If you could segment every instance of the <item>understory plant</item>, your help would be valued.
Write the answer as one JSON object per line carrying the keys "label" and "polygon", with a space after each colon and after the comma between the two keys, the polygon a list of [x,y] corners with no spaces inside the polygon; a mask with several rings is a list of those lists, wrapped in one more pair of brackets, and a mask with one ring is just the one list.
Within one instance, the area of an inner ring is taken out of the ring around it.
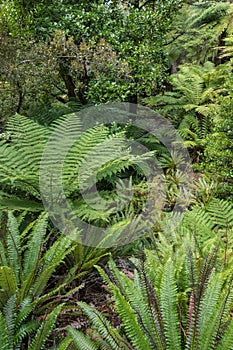
{"label": "understory plant", "polygon": [[97,268],[99,272],[108,286],[114,300],[114,309],[118,314],[121,320],[120,328],[114,328],[103,314],[85,303],[79,302],[80,307],[90,320],[92,329],[87,335],[68,326],[68,338],[64,340],[62,349],[141,349],[175,349],[201,349],[205,350],[214,349],[219,349],[231,350],[233,345],[232,333],[233,329],[233,321],[231,317],[231,311],[233,298],[232,287],[232,278],[227,279],[217,267],[217,257],[216,252],[211,253],[202,260],[196,258],[192,251],[187,250],[182,265],[178,266],[175,256],[167,259],[166,263],[156,271],[154,262],[153,251],[148,252],[145,263],[135,269],[133,279],[118,269],[115,264],[111,261],[108,269]]}
{"label": "understory plant", "polygon": [[[65,258],[71,253],[74,248],[74,242],[63,234],[48,246],[49,235],[47,235],[47,215],[43,213],[36,220],[32,221],[27,225],[23,225],[23,215],[16,216],[13,212],[9,211],[6,218],[7,222],[3,228],[2,235],[0,241],[0,329],[1,349],[8,350],[24,349],[37,350],[43,349],[47,339],[53,328],[57,318],[64,304],[62,302],[62,296],[66,297],[70,294],[66,289],[68,282],[66,274],[57,280],[52,276],[64,263]],[[71,293],[76,291],[79,287],[74,287]],[[76,277],[72,275],[72,280]]]}
{"label": "understory plant", "polygon": [[131,261],[134,265],[134,271],[130,273],[120,270],[112,260],[107,267],[97,268],[115,302],[111,307],[118,315],[121,322],[119,327],[114,327],[102,313],[85,303],[77,303],[90,320],[90,327],[86,334],[69,326],[67,330],[68,336],[61,345],[61,349],[172,349],[176,350],[187,349],[199,350],[222,349],[230,350],[233,346],[233,321],[231,315],[233,304],[233,294],[232,289],[233,277],[231,272],[232,260],[231,255],[233,240],[233,209],[231,203],[221,200],[213,199],[204,207],[196,206],[186,214],[183,221],[176,225],[168,219],[162,221],[154,239],[150,239],[150,249],[145,249],[145,256],[138,260],[132,258]]}

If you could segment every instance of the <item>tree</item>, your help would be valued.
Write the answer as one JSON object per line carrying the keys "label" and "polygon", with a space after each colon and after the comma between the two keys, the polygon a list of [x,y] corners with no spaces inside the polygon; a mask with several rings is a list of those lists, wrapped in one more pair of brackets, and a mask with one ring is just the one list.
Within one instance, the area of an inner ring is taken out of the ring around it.
{"label": "tree", "polygon": [[[177,7],[183,2],[182,0],[150,1],[122,1],[118,0],[108,1],[104,0],[90,2],[82,1],[78,3],[71,1],[62,2],[58,0],[44,7],[44,0],[37,3],[31,1],[24,9],[24,1],[14,1],[16,8],[27,11],[23,25],[34,37],[49,41],[59,30],[63,35],[68,46],[70,41],[73,37],[73,53],[67,56],[64,52],[59,56],[60,68],[60,75],[66,86],[69,98],[79,98],[82,102],[86,102],[87,97],[94,102],[105,102],[119,100],[126,100],[136,103],[138,94],[147,96],[157,91],[164,82],[166,67],[166,59],[163,53],[163,45],[165,41],[165,36]],[[84,74],[77,76],[78,69],[72,71],[69,66],[75,66],[75,64],[82,67]],[[101,53],[109,57],[105,62],[101,61]],[[86,51],[82,49],[84,42],[86,46]],[[79,88],[81,83],[83,89]],[[89,61],[92,56],[93,60]],[[111,55],[108,55],[111,50]]]}

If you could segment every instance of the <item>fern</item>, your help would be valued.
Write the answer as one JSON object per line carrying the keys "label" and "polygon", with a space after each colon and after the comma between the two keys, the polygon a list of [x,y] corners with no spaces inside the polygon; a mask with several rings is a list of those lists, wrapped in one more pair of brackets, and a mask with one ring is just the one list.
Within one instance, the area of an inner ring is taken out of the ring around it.
{"label": "fern", "polygon": [[[68,332],[71,337],[71,341],[73,340],[74,343],[77,349],[80,350],[84,349],[89,350],[97,350],[98,348],[93,341],[89,340],[88,338],[84,336],[82,332],[75,330],[72,327],[68,326],[67,329]],[[58,349],[60,349],[59,347]]]}
{"label": "fern", "polygon": [[179,349],[181,346],[181,339],[179,329],[178,315],[177,304],[177,290],[176,283],[174,277],[174,271],[172,261],[168,260],[164,267],[164,273],[161,286],[160,297],[161,306],[163,318],[164,319],[165,331],[166,340],[168,349]]}
{"label": "fern", "polygon": [[62,309],[63,305],[62,303],[61,305],[57,306],[46,318],[45,320],[37,331],[36,335],[35,336],[32,340],[28,348],[28,350],[43,350],[47,339],[53,328],[57,318]]}
{"label": "fern", "polygon": [[[75,339],[74,345],[79,349],[84,349],[86,344],[94,347],[99,345],[100,349],[119,348],[122,340],[122,348],[131,349],[211,349],[222,349],[231,350],[232,340],[230,336],[232,329],[232,324],[230,313],[233,298],[232,287],[232,281],[226,273],[221,271],[223,266],[218,258],[216,247],[205,257],[200,256],[195,245],[195,240],[187,235],[179,238],[179,233],[170,237],[170,246],[168,243],[169,233],[166,233],[167,239],[162,240],[162,235],[158,236],[161,246],[161,255],[156,250],[146,251],[146,260],[144,264],[136,259],[132,259],[136,267],[133,280],[120,271],[112,261],[109,262],[109,268],[97,268],[113,297],[116,310],[121,318],[121,327],[115,330],[103,315],[84,303],[78,303],[82,310],[89,318],[92,324],[94,341],[79,332],[73,332]],[[175,239],[175,244],[171,243]]]}
{"label": "fern", "polygon": [[[37,298],[43,294],[47,288],[47,284],[53,273],[63,261],[67,255],[71,253],[75,246],[74,242],[64,235],[60,237],[44,252],[45,238],[47,227],[47,215],[43,213],[34,223],[30,223],[24,230],[22,236],[20,233],[18,220],[10,211],[8,214],[8,228],[5,239],[7,244],[0,243],[0,249],[1,262],[0,271],[1,303],[4,304],[12,295],[16,295],[19,305],[27,298]],[[64,280],[57,284],[56,289],[63,286]]]}
{"label": "fern", "polygon": [[123,346],[123,349],[127,349],[127,342],[125,345],[125,342],[118,333],[111,325],[109,321],[98,311],[90,307],[84,303],[79,302],[81,303],[78,304],[83,308],[84,313],[88,316],[93,323],[94,327],[97,329],[99,333],[111,347],[112,349],[117,350],[118,350],[120,346]]}
{"label": "fern", "polygon": [[[154,152],[148,152],[143,155],[133,155],[129,148],[124,130],[112,132],[110,126],[94,125],[92,120],[89,124],[94,126],[84,131],[79,115],[70,114],[59,118],[48,126],[40,125],[34,121],[20,115],[16,115],[9,120],[7,127],[11,140],[2,140],[0,145],[2,154],[0,165],[0,185],[2,189],[0,203],[1,208],[23,209],[38,212],[43,210],[42,200],[51,205],[50,215],[61,220],[62,216],[58,210],[61,202],[66,198],[76,214],[82,219],[91,222],[99,220],[99,224],[109,225],[114,219],[111,211],[98,207],[98,203],[94,203],[93,209],[82,198],[83,193],[93,193],[93,186],[97,181],[98,188],[110,188],[108,195],[113,196],[115,183],[118,177],[133,172],[138,175],[138,183],[142,177],[140,164],[153,158]],[[60,191],[53,189],[60,184]],[[96,200],[95,193],[92,200]],[[84,121],[85,125],[89,123]],[[53,185],[51,188],[51,180]]]}

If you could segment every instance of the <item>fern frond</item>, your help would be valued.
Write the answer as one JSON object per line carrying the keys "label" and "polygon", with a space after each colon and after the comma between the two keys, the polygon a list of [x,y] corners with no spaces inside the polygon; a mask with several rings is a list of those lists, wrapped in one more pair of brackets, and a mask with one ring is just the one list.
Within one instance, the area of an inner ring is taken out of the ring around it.
{"label": "fern frond", "polygon": [[232,349],[233,347],[233,336],[232,338],[233,330],[233,320],[231,319],[222,337],[220,342],[219,343],[215,348],[217,350],[221,350]]}
{"label": "fern frond", "polygon": [[8,341],[8,336],[7,325],[3,314],[0,310],[0,330],[1,348],[3,350],[9,350],[11,349]]}
{"label": "fern frond", "polygon": [[39,268],[40,272],[31,288],[31,293],[35,296],[39,296],[43,292],[48,281],[54,271],[56,270],[57,266],[61,264],[63,260],[74,248],[72,245],[73,242],[67,237],[62,236],[58,239],[57,239],[44,256],[40,264]]}
{"label": "fern frond", "polygon": [[21,303],[17,314],[15,322],[16,326],[16,328],[19,328],[23,322],[27,319],[28,316],[32,311],[34,307],[33,303],[32,302],[31,298],[27,297],[29,298],[24,299]]}
{"label": "fern frond", "polygon": [[174,276],[174,267],[170,258],[164,266],[164,273],[161,286],[160,297],[161,308],[164,322],[166,342],[169,350],[173,349],[176,350],[181,348],[181,339],[180,335],[179,326],[177,306],[177,288]]}
{"label": "fern frond", "polygon": [[35,225],[34,226],[30,237],[28,240],[26,250],[24,254],[23,271],[22,276],[23,280],[25,280],[30,276],[32,272],[36,273],[35,269],[38,267],[39,260],[41,256],[41,251],[43,246],[45,234],[46,234],[47,222],[47,214],[43,213],[37,220]]}
{"label": "fern frond", "polygon": [[21,342],[28,336],[31,336],[32,333],[37,330],[39,326],[39,322],[35,320],[30,320],[32,321],[27,321],[27,323],[21,325],[17,331],[14,338],[14,342],[16,346],[20,346]]}
{"label": "fern frond", "polygon": [[17,284],[16,277],[11,267],[5,266],[1,266],[0,269],[0,285],[3,290],[7,293],[9,297],[17,292]]}
{"label": "fern frond", "polygon": [[16,308],[16,296],[14,295],[12,295],[8,300],[3,310],[4,315],[6,323],[8,336],[8,340],[10,347],[14,348],[13,347],[14,342],[15,330]]}
{"label": "fern frond", "polygon": [[71,337],[73,342],[75,345],[77,350],[97,350],[98,348],[92,340],[86,336],[81,332],[73,329],[72,327],[68,326],[67,329],[68,333]]}
{"label": "fern frond", "polygon": [[72,342],[72,338],[67,336],[58,346],[56,350],[65,350],[69,349]]}
{"label": "fern frond", "polygon": [[232,203],[229,202],[225,200],[214,199],[212,200],[211,200],[206,209],[206,210],[211,216],[213,222],[219,227],[225,228],[228,227],[232,227],[233,225],[233,208]]}
{"label": "fern frond", "polygon": [[215,337],[216,337],[221,319],[221,315],[220,313],[221,309],[221,305],[219,302],[219,298],[221,294],[223,281],[220,276],[216,275],[211,279],[210,283],[207,288],[204,296],[200,304],[200,310],[198,326],[199,332],[199,343],[200,349],[207,350],[214,348],[215,342]]}
{"label": "fern frond", "polygon": [[37,331],[36,335],[35,336],[32,340],[28,348],[28,350],[43,350],[47,339],[51,332],[54,326],[58,316],[62,309],[64,305],[63,304],[58,306],[47,316],[45,320]]}
{"label": "fern frond", "polygon": [[123,348],[121,349],[128,349],[127,345],[126,344],[122,338],[110,323],[99,311],[92,308],[86,304],[82,302],[77,303],[82,309],[83,311],[88,317],[92,322],[94,326],[98,331],[98,332],[112,348],[112,349],[117,350],[121,347]]}
{"label": "fern frond", "polygon": [[130,304],[123,296],[120,292],[118,288],[114,288],[113,293],[114,291],[114,297],[116,308],[122,320],[122,322],[125,332],[127,336],[130,340],[133,346],[137,348],[139,350],[147,349],[151,349],[152,350],[153,348],[149,340],[139,322],[137,315],[133,309],[131,308]]}
{"label": "fern frond", "polygon": [[16,276],[17,283],[19,283],[20,275],[22,267],[21,264],[21,245],[20,236],[18,228],[18,224],[16,219],[12,212],[8,212],[8,226],[7,247],[8,254],[10,266],[11,266],[14,272],[15,278]]}

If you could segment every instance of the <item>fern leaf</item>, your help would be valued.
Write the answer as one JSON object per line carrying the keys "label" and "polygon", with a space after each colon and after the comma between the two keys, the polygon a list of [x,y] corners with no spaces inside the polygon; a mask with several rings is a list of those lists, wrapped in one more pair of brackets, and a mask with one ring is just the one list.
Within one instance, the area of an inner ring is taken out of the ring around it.
{"label": "fern leaf", "polygon": [[49,279],[58,266],[62,263],[64,258],[74,249],[74,244],[72,247],[72,242],[69,238],[65,236],[65,237],[61,236],[50,248],[46,253],[43,258],[39,265],[40,273],[37,277],[35,282],[32,287],[31,290],[34,296],[39,296],[44,290]]}
{"label": "fern leaf", "polygon": [[7,292],[9,296],[16,293],[17,291],[17,283],[15,275],[12,269],[12,268],[5,266],[1,266],[0,269],[0,285],[3,290]]}
{"label": "fern leaf", "polygon": [[8,253],[10,264],[11,265],[15,275],[17,282],[19,283],[21,268],[22,268],[21,263],[21,246],[20,235],[19,233],[17,220],[13,214],[12,212],[8,212],[8,225],[9,231],[8,229],[7,243]]}
{"label": "fern leaf", "polygon": [[219,299],[222,287],[223,281],[219,275],[216,275],[210,282],[206,290],[203,300],[201,301],[198,327],[199,329],[199,343],[200,349],[207,350],[212,349],[215,343],[215,339],[217,332],[219,328],[219,324],[221,320],[221,304],[219,303]]}
{"label": "fern leaf", "polygon": [[113,350],[117,350],[122,347],[122,349],[128,349],[127,344],[126,346],[125,342],[115,329],[112,327],[110,323],[99,311],[92,308],[86,304],[82,302],[77,303],[82,309],[85,314],[86,314],[93,324],[93,325],[97,330],[100,335],[104,338],[106,342],[110,345]]}
{"label": "fern leaf", "polygon": [[229,350],[233,349],[233,336],[232,338],[233,330],[233,320],[231,319],[222,337],[220,342],[219,343],[216,347],[215,349],[218,350],[225,350],[229,349]]}
{"label": "fern leaf", "polygon": [[69,349],[72,342],[72,338],[71,338],[67,336],[59,345],[56,350],[65,350]]}
{"label": "fern leaf", "polygon": [[179,327],[178,315],[177,306],[178,302],[177,297],[177,289],[174,276],[174,266],[170,258],[164,266],[164,273],[160,293],[160,299],[162,314],[164,322],[166,342],[167,344],[167,349],[172,350],[176,350],[181,348],[181,341]]}
{"label": "fern leaf", "polygon": [[28,348],[28,350],[43,350],[47,339],[53,328],[58,316],[61,311],[63,307],[63,303],[62,305],[57,306],[46,318],[38,330],[36,334]]}
{"label": "fern leaf", "polygon": [[120,292],[118,288],[113,289],[116,308],[122,320],[122,322],[125,332],[127,336],[130,340],[134,347],[139,350],[147,349],[151,349],[152,350],[153,348],[149,340],[141,326],[137,317],[137,315],[130,305]]}
{"label": "fern leaf", "polygon": [[11,350],[8,340],[8,336],[7,325],[4,316],[0,310],[0,331],[1,349],[4,350]]}
{"label": "fern leaf", "polygon": [[46,233],[47,223],[47,216],[46,214],[42,214],[37,220],[32,233],[30,239],[28,240],[27,249],[24,255],[24,259],[23,274],[22,276],[24,281],[34,270],[35,274],[37,269],[39,260],[41,255],[41,251],[43,243],[44,238]]}
{"label": "fern leaf", "polygon": [[10,346],[13,350],[14,339],[15,333],[15,327],[16,309],[16,296],[14,295],[12,295],[8,300],[3,310],[4,315],[6,323],[8,336],[8,341]]}
{"label": "fern leaf", "polygon": [[69,335],[70,335],[77,350],[96,350],[98,349],[94,342],[91,340],[81,332],[73,329],[72,327],[68,326],[67,329]]}

